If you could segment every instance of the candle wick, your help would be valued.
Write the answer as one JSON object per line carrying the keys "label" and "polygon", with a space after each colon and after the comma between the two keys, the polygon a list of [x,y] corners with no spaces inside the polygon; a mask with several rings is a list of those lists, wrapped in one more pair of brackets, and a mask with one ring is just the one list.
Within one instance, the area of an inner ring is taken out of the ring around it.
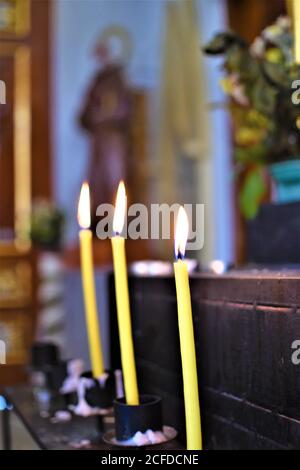
{"label": "candle wick", "polygon": [[183,260],[184,256],[183,258],[183,254],[179,251],[178,250],[177,256],[177,260]]}

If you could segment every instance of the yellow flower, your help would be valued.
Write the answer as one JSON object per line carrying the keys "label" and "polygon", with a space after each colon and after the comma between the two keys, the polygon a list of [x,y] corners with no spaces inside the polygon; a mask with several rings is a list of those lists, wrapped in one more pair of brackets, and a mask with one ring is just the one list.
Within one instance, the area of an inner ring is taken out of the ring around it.
{"label": "yellow flower", "polygon": [[250,109],[246,117],[247,123],[248,123],[253,126],[257,126],[266,128],[269,124],[269,121],[265,116],[255,109]]}
{"label": "yellow flower", "polygon": [[261,141],[263,135],[262,131],[254,128],[246,127],[240,127],[235,133],[235,141],[237,145],[242,146],[247,146],[255,144]]}
{"label": "yellow flower", "polygon": [[282,59],[282,52],[277,48],[271,48],[266,51],[265,56],[266,60],[273,63],[279,63]]}
{"label": "yellow flower", "polygon": [[232,81],[230,77],[227,77],[220,79],[220,85],[223,91],[227,94],[232,94],[233,90],[233,85]]}

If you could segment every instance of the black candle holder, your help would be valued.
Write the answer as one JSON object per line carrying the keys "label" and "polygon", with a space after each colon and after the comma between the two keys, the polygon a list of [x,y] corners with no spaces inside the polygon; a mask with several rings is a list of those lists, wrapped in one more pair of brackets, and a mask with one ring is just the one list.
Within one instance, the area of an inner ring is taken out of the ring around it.
{"label": "black candle holder", "polygon": [[137,432],[145,433],[147,430],[158,431],[163,431],[162,412],[162,401],[160,397],[152,395],[141,395],[139,405],[127,405],[124,397],[119,399],[114,400],[115,426],[115,435],[118,442],[130,440]]}
{"label": "black candle holder", "polygon": [[31,354],[31,367],[35,370],[41,370],[46,366],[57,365],[59,361],[59,352],[58,348],[54,343],[46,342],[37,342],[32,345]]}
{"label": "black candle holder", "polygon": [[47,365],[41,370],[44,374],[45,378],[45,385],[50,391],[59,393],[64,381],[67,376],[67,362],[60,360],[57,364],[53,365]]}
{"label": "black candle holder", "polygon": [[105,381],[101,384],[98,378],[93,377],[92,371],[88,371],[82,374],[81,377],[93,380],[93,385],[85,389],[85,399],[89,406],[93,408],[108,408],[112,407],[113,401],[115,397],[115,379],[114,372],[110,370],[105,370],[107,377]]}
{"label": "black candle holder", "polygon": [[68,408],[71,406],[76,406],[78,403],[78,396],[77,391],[71,391],[73,392],[62,393],[62,395],[64,402],[65,406]]}
{"label": "black candle holder", "polygon": [[32,345],[31,354],[31,361],[32,383],[36,383],[40,386],[46,388],[51,392],[58,392],[64,381],[67,375],[67,362],[60,360],[60,353],[58,348],[54,343],[46,342],[37,342]]}

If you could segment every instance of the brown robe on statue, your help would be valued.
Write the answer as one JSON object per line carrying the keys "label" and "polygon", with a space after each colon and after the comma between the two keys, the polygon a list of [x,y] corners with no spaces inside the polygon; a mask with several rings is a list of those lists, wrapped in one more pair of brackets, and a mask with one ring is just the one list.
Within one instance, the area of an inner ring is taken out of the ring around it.
{"label": "brown robe on statue", "polygon": [[102,203],[114,203],[117,187],[120,179],[127,180],[129,173],[130,122],[131,108],[131,95],[124,78],[122,66],[109,65],[97,73],[89,89],[86,101],[80,116],[80,122],[82,127],[89,132],[91,144],[91,157],[88,174],[91,193],[91,206],[92,226],[94,230],[99,219],[96,215],[96,207]]}

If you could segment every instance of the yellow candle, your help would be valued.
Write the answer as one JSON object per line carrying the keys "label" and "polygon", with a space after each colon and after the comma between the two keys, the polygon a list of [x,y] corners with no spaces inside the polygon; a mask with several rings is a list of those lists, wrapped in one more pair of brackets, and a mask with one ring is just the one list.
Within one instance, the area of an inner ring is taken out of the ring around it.
{"label": "yellow candle", "polygon": [[294,43],[295,62],[300,65],[300,1],[298,0],[293,0],[293,10],[292,8],[293,15],[293,19],[292,17],[293,23]]}
{"label": "yellow candle", "polygon": [[125,239],[119,235],[123,229],[125,219],[126,205],[126,195],[124,183],[121,181],[118,188],[114,218],[113,223],[113,229],[116,234],[111,240],[112,244],[115,283],[118,323],[122,366],[126,403],[129,405],[139,405],[139,400],[133,344],[131,321],[129,296],[128,285],[126,261],[125,246]]}
{"label": "yellow candle", "polygon": [[197,372],[195,348],[191,301],[188,273],[187,265],[183,259],[180,259],[184,257],[185,247],[188,235],[188,219],[185,211],[182,206],[179,211],[176,227],[175,242],[175,252],[178,259],[174,264],[175,279],[176,287],[178,314],[178,319],[183,377],[185,409],[187,446],[187,450],[202,450],[202,443],[201,422],[199,401]]}
{"label": "yellow candle", "polygon": [[81,262],[81,271],[85,310],[87,330],[91,364],[93,375],[95,377],[100,377],[104,372],[104,366],[100,335],[100,329],[98,319],[95,286],[93,267],[92,246],[92,233],[88,228],[90,225],[90,206],[89,187],[87,183],[83,183],[80,195],[78,209],[78,218],[79,224],[82,228],[79,233]]}

